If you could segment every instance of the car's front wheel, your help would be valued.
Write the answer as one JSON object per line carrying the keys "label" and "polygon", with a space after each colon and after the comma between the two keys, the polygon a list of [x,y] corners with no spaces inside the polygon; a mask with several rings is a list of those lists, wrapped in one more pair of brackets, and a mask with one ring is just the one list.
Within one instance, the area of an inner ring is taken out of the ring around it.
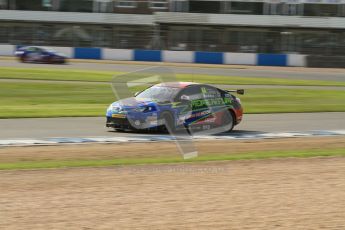
{"label": "car's front wheel", "polygon": [[170,132],[175,132],[176,130],[175,122],[174,118],[172,114],[167,112],[167,113],[162,114],[161,118],[160,120],[162,121],[162,125],[161,126],[162,130]]}

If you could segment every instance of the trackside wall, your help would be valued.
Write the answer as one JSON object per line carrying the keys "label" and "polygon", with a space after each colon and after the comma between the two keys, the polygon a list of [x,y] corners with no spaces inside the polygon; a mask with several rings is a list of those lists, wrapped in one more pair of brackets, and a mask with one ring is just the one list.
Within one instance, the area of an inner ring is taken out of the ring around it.
{"label": "trackside wall", "polygon": [[[98,48],[64,47],[51,47],[54,49],[65,54],[68,58],[85,59],[107,60],[126,61],[141,61],[164,62],[187,63],[223,64],[246,65],[271,66],[299,66],[301,67],[308,66],[307,61],[307,56],[298,54],[268,54],[246,53],[211,52],[195,51],[179,51],[157,50],[140,50],[120,49]],[[0,56],[13,56],[16,47],[13,45],[0,45]]]}

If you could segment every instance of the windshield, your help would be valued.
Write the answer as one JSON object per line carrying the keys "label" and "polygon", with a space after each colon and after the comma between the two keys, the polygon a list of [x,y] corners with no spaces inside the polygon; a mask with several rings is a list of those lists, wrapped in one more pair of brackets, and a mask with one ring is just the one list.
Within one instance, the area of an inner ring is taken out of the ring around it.
{"label": "windshield", "polygon": [[151,87],[145,90],[137,95],[136,98],[145,99],[151,100],[159,102],[167,102],[167,101],[171,102],[178,92],[179,90],[179,88],[167,87],[160,87],[156,86],[158,87]]}

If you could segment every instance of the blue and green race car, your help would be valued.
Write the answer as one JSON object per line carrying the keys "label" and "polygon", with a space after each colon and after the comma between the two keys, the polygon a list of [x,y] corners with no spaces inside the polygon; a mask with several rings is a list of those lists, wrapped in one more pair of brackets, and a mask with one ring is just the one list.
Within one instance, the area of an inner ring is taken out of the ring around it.
{"label": "blue and green race car", "polygon": [[205,130],[224,125],[229,124],[226,131],[231,131],[233,127],[241,122],[243,114],[243,110],[241,104],[240,99],[233,95],[232,92],[236,92],[243,95],[244,90],[236,90],[228,91],[220,89],[210,85],[187,82],[172,82],[170,83],[162,83],[154,85],[140,92],[136,93],[134,97],[123,99],[112,103],[108,108],[106,114],[106,126],[119,131],[132,130],[169,130],[188,129],[193,128]]}

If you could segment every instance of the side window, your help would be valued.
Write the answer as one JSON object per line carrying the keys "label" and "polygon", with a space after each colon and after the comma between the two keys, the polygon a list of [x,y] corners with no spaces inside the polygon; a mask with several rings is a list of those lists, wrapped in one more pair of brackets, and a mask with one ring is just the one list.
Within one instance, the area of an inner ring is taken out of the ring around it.
{"label": "side window", "polygon": [[203,95],[203,98],[206,99],[214,99],[221,98],[221,94],[219,90],[216,88],[209,86],[201,86],[201,91]]}
{"label": "side window", "polygon": [[218,89],[220,91],[221,97],[222,97],[225,104],[225,105],[229,105],[228,106],[232,104],[233,99],[232,95],[228,92]]}
{"label": "side window", "polygon": [[177,100],[180,101],[181,96],[187,96],[190,101],[201,99],[203,98],[201,92],[200,86],[196,85],[195,86],[191,86],[184,89],[179,93]]}
{"label": "side window", "polygon": [[40,49],[36,47],[31,47],[27,49],[29,51],[35,53],[39,53],[40,51]]}
{"label": "side window", "polygon": [[36,48],[36,53],[42,53],[44,51],[42,49],[38,48]]}
{"label": "side window", "polygon": [[230,94],[226,92],[211,86],[201,86],[201,90],[203,95],[204,100],[207,102],[208,106],[213,106],[217,107],[219,106],[230,105],[232,102],[232,98]]}

